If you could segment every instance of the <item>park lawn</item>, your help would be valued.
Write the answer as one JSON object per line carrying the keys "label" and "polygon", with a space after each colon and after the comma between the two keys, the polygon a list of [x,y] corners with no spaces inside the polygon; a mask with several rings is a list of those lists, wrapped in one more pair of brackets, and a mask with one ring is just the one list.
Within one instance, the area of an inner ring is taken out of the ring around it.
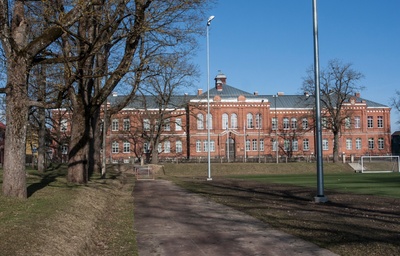
{"label": "park lawn", "polygon": [[[134,176],[127,173],[116,172],[114,168],[110,168],[106,179],[101,179],[95,175],[88,184],[79,186],[68,184],[66,180],[66,166],[61,166],[41,174],[34,170],[27,169],[27,177],[28,199],[7,198],[0,194],[0,255],[137,255],[136,241],[133,229],[133,199],[131,195],[134,183]],[[0,187],[2,184],[2,172],[0,168]]]}
{"label": "park lawn", "polygon": [[[396,198],[400,198],[400,173],[346,173],[332,173],[324,174],[324,189],[329,190],[334,190],[339,192],[348,193],[362,194],[393,197]],[[247,180],[251,180],[266,183],[270,183],[287,184],[315,188],[317,187],[317,179],[316,174],[306,173],[308,174],[261,175],[239,175],[229,176],[232,178]]]}

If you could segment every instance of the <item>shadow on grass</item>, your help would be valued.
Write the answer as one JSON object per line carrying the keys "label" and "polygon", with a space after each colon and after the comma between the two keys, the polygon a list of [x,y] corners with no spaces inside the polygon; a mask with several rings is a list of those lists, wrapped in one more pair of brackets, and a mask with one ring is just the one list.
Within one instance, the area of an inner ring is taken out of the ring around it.
{"label": "shadow on grass", "polygon": [[51,168],[46,171],[46,172],[41,174],[36,172],[31,173],[31,175],[36,176],[41,179],[40,180],[39,182],[35,182],[31,184],[27,187],[27,194],[28,198],[30,197],[36,192],[44,188],[50,184],[54,182],[55,182],[58,177],[65,177],[66,175],[66,170],[59,166],[56,168]]}

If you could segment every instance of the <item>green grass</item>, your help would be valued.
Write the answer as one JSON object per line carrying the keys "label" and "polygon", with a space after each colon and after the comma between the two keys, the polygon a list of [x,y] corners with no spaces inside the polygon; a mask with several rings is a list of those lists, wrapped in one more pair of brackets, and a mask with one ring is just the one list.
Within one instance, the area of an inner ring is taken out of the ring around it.
{"label": "green grass", "polygon": [[[400,198],[400,174],[398,173],[367,174],[355,173],[330,173],[328,174],[324,174],[324,188],[328,190],[335,190],[340,192],[362,194],[366,194],[392,197],[396,198]],[[286,175],[236,175],[230,177],[240,179],[257,181],[261,182],[270,183],[288,184],[300,186],[316,188],[317,186],[317,178],[315,174],[298,174],[300,175],[293,174],[289,175],[285,174]]]}

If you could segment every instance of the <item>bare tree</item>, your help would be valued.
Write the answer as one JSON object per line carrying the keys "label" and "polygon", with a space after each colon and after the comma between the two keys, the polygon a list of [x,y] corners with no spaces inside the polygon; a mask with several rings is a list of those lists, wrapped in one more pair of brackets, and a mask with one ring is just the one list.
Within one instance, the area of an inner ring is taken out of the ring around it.
{"label": "bare tree", "polygon": [[[334,137],[333,156],[334,163],[338,161],[339,136],[345,124],[346,120],[352,116],[352,113],[350,109],[345,108],[344,103],[349,101],[350,98],[365,88],[361,85],[359,83],[364,76],[363,74],[353,69],[351,64],[346,64],[336,59],[333,60],[329,61],[327,67],[320,72],[320,81],[321,103],[322,107],[321,114],[324,119],[323,127],[332,131]],[[313,92],[315,87],[314,76],[314,69],[307,70],[307,75],[303,80],[303,91],[308,92]]]}
{"label": "bare tree", "polygon": [[[400,113],[400,91],[396,91],[395,95],[396,96],[391,98],[391,103],[392,107],[394,107],[397,111],[398,112]],[[397,123],[400,123],[400,120],[397,120]]]}
{"label": "bare tree", "polygon": [[64,9],[58,9],[58,1],[42,2],[33,1],[44,5],[53,12],[44,11],[43,14],[47,17],[42,19],[46,24],[42,30],[38,30],[33,33],[30,21],[27,17],[27,13],[33,10],[28,8],[30,1],[16,1],[0,0],[0,37],[2,48],[6,59],[7,75],[7,82],[0,92],[6,93],[6,118],[7,122],[4,163],[3,184],[2,190],[5,196],[27,198],[25,169],[26,139],[28,114],[31,106],[43,106],[43,103],[31,100],[28,93],[28,82],[31,68],[41,60],[40,54],[64,33],[64,28],[70,27],[92,3],[90,2],[79,2],[64,11]]}

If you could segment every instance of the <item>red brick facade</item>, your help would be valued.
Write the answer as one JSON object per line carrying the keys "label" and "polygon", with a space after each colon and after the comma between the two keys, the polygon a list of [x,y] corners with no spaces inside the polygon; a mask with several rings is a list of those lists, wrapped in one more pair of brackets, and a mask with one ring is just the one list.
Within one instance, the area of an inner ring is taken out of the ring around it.
{"label": "red brick facade", "polygon": [[[211,158],[232,161],[241,161],[250,160],[269,161],[277,156],[281,157],[303,157],[307,159],[314,155],[314,131],[312,107],[309,103],[314,99],[308,95],[285,95],[281,93],[277,95],[263,95],[253,94],[239,90],[226,84],[226,76],[220,73],[215,79],[215,87],[210,90],[210,112],[212,119],[210,130]],[[338,150],[341,155],[352,156],[373,155],[391,155],[390,108],[384,105],[363,99],[358,94],[349,99],[346,105],[346,112],[351,114],[344,122],[339,138]],[[161,139],[159,159],[188,159],[203,160],[207,158],[207,137],[208,131],[206,122],[207,112],[207,92],[198,91],[198,95],[187,96],[186,104],[170,112],[168,120],[162,127]],[[152,110],[129,106],[113,117],[107,134],[106,145],[106,156],[109,161],[118,162],[131,162],[137,159],[138,155],[145,155],[146,149],[152,150],[147,143],[144,136],[137,133],[150,132],[155,121],[151,118]],[[328,129],[323,129],[322,136],[324,157],[330,157],[333,152],[333,133]],[[228,136],[230,141],[230,148],[226,147]],[[154,116],[159,115],[154,108]],[[278,144],[278,155],[275,149]],[[277,126],[274,125],[277,118]]]}

